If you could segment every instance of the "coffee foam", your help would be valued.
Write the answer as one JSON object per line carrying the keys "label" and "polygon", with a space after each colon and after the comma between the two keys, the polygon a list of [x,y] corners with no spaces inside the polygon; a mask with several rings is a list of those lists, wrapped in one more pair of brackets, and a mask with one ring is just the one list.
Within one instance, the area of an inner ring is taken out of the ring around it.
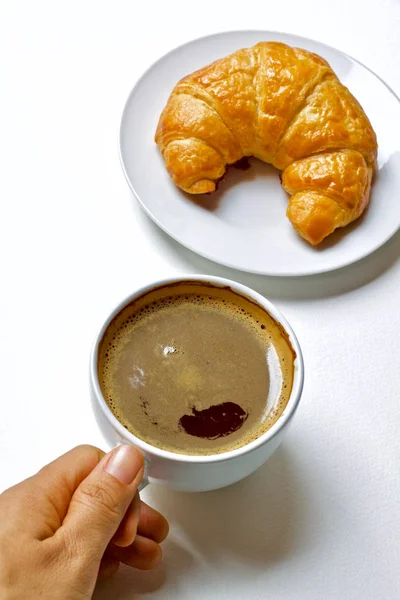
{"label": "coffee foam", "polygon": [[[287,405],[291,392],[293,378],[295,354],[285,331],[266,311],[250,300],[238,295],[229,288],[217,288],[194,282],[187,282],[183,284],[176,284],[153,290],[129,304],[111,322],[100,344],[98,369],[101,389],[107,403],[118,420],[135,435],[154,445],[166,450],[173,451],[169,444],[160,444],[157,439],[148,439],[137,432],[131,422],[126,419],[113,391],[113,365],[123,353],[127,342],[131,339],[134,328],[139,324],[150,328],[153,319],[162,311],[169,308],[177,308],[188,303],[200,311],[213,309],[218,313],[228,314],[238,322],[242,323],[268,350],[267,359],[270,381],[271,398],[267,401],[264,419],[245,434],[227,441],[223,448],[197,447],[191,439],[190,451],[180,448],[178,452],[184,454],[215,454],[239,448],[257,439],[271,427],[278,419]],[[164,348],[164,352],[184,353],[183,349],[171,347]]]}

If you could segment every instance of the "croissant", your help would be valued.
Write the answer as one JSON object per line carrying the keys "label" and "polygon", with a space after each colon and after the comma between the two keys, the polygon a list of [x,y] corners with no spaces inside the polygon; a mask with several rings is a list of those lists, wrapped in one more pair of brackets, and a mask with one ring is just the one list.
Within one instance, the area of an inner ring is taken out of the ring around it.
{"label": "croissant", "polygon": [[164,158],[167,169],[175,184],[189,194],[204,194],[215,190],[227,167],[244,157],[253,156],[282,170],[282,186],[291,196],[286,213],[296,231],[313,245],[318,244],[337,228],[345,226],[359,217],[369,202],[372,176],[376,167],[377,147],[376,135],[363,109],[346,87],[342,85],[326,61],[312,52],[275,42],[261,42],[250,48],[242,49],[203,68],[182,79],[173,90],[159,119],[155,140]]}

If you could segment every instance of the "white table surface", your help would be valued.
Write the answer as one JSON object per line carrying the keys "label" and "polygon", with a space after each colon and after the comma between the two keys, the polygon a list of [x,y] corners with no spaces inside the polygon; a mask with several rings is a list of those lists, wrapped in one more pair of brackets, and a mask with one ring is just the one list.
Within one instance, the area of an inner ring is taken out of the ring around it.
{"label": "white table surface", "polygon": [[0,435],[0,490],[33,473],[46,462],[80,442],[106,447],[91,412],[88,390],[88,358],[92,340],[102,319],[117,302],[141,284],[168,274],[198,272],[225,275],[252,286],[275,302],[293,325],[303,347],[307,373],[303,399],[295,421],[284,444],[264,467],[245,481],[221,491],[192,495],[151,487],[142,495],[171,521],[171,535],[164,547],[164,563],[152,573],[136,573],[126,569],[96,591],[95,600],[140,598],[318,600],[398,600],[400,594],[400,234],[363,262],[331,274],[301,279],[281,279],[253,276],[220,267],[185,250],[156,228],[131,196],[119,165],[117,139],[120,115],[127,93],[145,68],[166,51],[192,38],[221,30],[252,28],[281,30],[314,38],[337,47],[364,62],[400,94],[400,3],[396,0],[240,2],[169,2],[101,1],[3,1],[0,5],[0,201],[1,311],[0,378],[1,400]]}

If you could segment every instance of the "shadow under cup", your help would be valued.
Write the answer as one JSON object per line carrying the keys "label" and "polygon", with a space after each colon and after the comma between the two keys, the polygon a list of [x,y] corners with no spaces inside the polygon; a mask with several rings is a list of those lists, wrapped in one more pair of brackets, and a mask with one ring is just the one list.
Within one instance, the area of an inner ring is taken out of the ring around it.
{"label": "shadow under cup", "polygon": [[[108,443],[112,446],[123,443],[131,444],[140,449],[146,460],[145,483],[158,483],[174,489],[188,491],[204,491],[224,487],[242,479],[254,471],[266,461],[280,445],[297,408],[301,395],[304,376],[304,368],[301,350],[294,332],[283,316],[271,303],[258,293],[243,285],[223,278],[203,275],[188,275],[157,281],[137,291],[121,302],[106,319],[95,340],[92,351],[90,365],[90,377],[93,405],[98,423]],[[285,407],[276,422],[264,433],[249,443],[237,448],[217,454],[199,455],[181,454],[156,447],[141,439],[128,430],[116,417],[105,400],[100,386],[98,372],[99,350],[104,336],[110,324],[128,305],[153,291],[185,283],[193,283],[214,288],[230,289],[233,293],[258,306],[271,317],[279,325],[293,350],[294,360],[293,382],[290,396]]]}

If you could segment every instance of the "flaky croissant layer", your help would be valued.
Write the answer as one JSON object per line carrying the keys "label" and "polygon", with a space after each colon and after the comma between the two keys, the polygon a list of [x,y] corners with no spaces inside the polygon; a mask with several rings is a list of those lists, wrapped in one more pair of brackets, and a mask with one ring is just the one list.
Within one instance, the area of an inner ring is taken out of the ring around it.
{"label": "flaky croissant layer", "polygon": [[282,186],[291,195],[287,215],[297,232],[312,244],[317,244],[335,229],[346,225],[360,216],[369,201],[372,176],[376,165],[377,149],[376,135],[360,104],[340,82],[326,61],[316,54],[276,42],[261,42],[251,48],[242,49],[182,79],[173,90],[160,117],[155,138],[164,158],[167,169],[176,185],[190,194],[201,194],[214,191],[227,166],[246,156],[254,156],[282,171]]}

